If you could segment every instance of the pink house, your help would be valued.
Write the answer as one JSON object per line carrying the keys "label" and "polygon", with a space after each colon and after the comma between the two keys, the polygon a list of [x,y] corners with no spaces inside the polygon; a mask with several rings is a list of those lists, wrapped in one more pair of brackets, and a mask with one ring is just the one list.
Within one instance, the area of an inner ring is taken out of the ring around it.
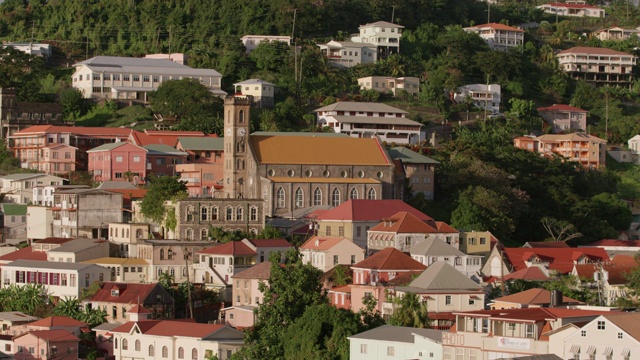
{"label": "pink house", "polygon": [[93,149],[87,151],[89,159],[88,166],[88,170],[93,176],[94,180],[98,182],[111,181],[122,181],[143,182],[147,175],[147,168],[146,164],[147,154],[147,150],[139,146],[130,143],[122,142],[116,142],[102,145]]}
{"label": "pink house", "polygon": [[40,150],[40,157],[37,159],[35,168],[44,173],[57,175],[60,174],[65,174],[76,170],[76,156],[77,148],[64,144],[51,144]]}
{"label": "pink house", "polygon": [[585,131],[587,123],[587,111],[582,109],[563,104],[555,104],[551,106],[539,108],[537,109],[539,113],[552,128],[553,133],[569,132],[574,131]]}
{"label": "pink house", "polygon": [[332,305],[338,308],[347,309],[351,309],[351,288],[348,284],[344,286],[340,286],[329,290],[328,293],[329,298]]}
{"label": "pink house", "polygon": [[221,310],[226,324],[235,328],[247,328],[253,326],[255,321],[255,312],[260,304],[264,302],[264,294],[258,289],[261,282],[268,282],[270,276],[271,262],[266,261],[256,265],[237,274],[232,277],[232,306]]}
{"label": "pink house", "polygon": [[42,359],[40,360],[54,359],[73,360],[78,359],[78,347],[80,339],[67,330],[45,330],[41,331],[32,331],[14,338],[14,348],[18,350],[13,358],[23,360]]}
{"label": "pink house", "polygon": [[179,137],[175,148],[187,154],[187,162],[180,165],[176,165],[176,172],[180,174],[181,180],[186,181],[186,185],[191,196],[213,196],[215,190],[223,189],[221,183],[223,176],[223,157],[224,138],[210,137]]}
{"label": "pink house", "polygon": [[13,334],[18,335],[29,332],[51,330],[63,330],[75,335],[80,335],[84,330],[88,329],[88,324],[65,316],[53,316],[35,321],[24,325],[16,326],[12,329],[14,330]]}

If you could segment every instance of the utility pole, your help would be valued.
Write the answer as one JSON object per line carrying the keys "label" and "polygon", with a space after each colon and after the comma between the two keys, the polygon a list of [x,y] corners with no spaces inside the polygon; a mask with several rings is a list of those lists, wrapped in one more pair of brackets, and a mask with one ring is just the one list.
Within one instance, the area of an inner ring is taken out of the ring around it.
{"label": "utility pole", "polygon": [[86,37],[86,55],[85,60],[88,59],[89,47],[89,43],[88,34]]}
{"label": "utility pole", "polygon": [[488,7],[487,13],[488,11],[487,19],[487,23],[490,23],[490,19],[491,7],[491,3],[490,1],[492,0],[489,0],[487,1]]}
{"label": "utility pole", "polygon": [[169,58],[171,58],[171,40],[172,26],[170,26],[169,29],[169,37],[168,50]]}
{"label": "utility pole", "polygon": [[32,30],[30,43],[29,54],[32,55],[33,55],[33,42],[34,40],[35,24],[37,22],[33,21],[32,24]]}
{"label": "utility pole", "polygon": [[297,45],[295,41],[295,26],[297,11],[297,9],[294,9],[294,14],[293,18],[292,31],[291,39],[294,46],[294,80],[297,84]]}
{"label": "utility pole", "polygon": [[396,6],[394,5],[392,5],[392,12],[391,23],[395,22],[394,21],[395,10]]}
{"label": "utility pole", "polygon": [[484,120],[486,123],[487,118],[487,114],[489,103],[489,74],[487,74],[486,86],[485,99],[485,113]]}
{"label": "utility pole", "polygon": [[189,270],[188,259],[190,255],[190,252],[186,246],[184,248],[183,247],[186,270],[187,282],[188,298],[189,314],[189,318],[193,319],[194,318],[193,311],[193,304],[191,292],[191,285],[189,277]]}

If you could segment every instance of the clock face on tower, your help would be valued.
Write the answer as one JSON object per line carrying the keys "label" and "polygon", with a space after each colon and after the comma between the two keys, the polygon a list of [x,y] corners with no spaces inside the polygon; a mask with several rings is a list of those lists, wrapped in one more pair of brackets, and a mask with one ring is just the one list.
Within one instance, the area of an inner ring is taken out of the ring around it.
{"label": "clock face on tower", "polygon": [[237,134],[242,137],[243,135],[244,137],[246,130],[244,128],[240,128],[237,130]]}
{"label": "clock face on tower", "polygon": [[227,134],[229,137],[232,133],[232,129],[228,128],[230,129],[227,129]]}

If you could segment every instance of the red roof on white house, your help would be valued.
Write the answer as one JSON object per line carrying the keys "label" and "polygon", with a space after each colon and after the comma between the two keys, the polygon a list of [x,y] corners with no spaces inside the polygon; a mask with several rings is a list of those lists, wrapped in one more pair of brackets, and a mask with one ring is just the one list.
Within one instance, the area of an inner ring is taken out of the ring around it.
{"label": "red roof on white house", "polygon": [[351,266],[353,268],[377,270],[410,270],[408,271],[414,270],[421,271],[427,268],[425,265],[415,260],[408,255],[394,248],[389,247],[382,250],[365,259],[358,263]]}
{"label": "red roof on white house", "polygon": [[549,263],[549,269],[558,271],[560,273],[565,274],[571,272],[576,262],[583,257],[586,257],[593,261],[609,261],[609,257],[606,251],[601,248],[504,248],[503,252],[506,263],[510,263],[514,271],[517,271],[528,267],[525,261],[532,259],[534,256],[544,261]]}
{"label": "red roof on white house", "polygon": [[197,252],[200,254],[229,255],[256,255],[255,251],[241,241],[230,241],[228,243],[211,247]]}
{"label": "red roof on white house", "polygon": [[546,107],[541,107],[537,109],[540,112],[565,111],[576,112],[580,112],[587,113],[587,111],[579,108],[564,104],[554,104],[554,105]]}
{"label": "red roof on white house", "polygon": [[383,219],[388,218],[399,212],[404,211],[408,212],[412,214],[422,221],[432,221],[434,219],[400,200],[378,200],[356,199],[351,199],[338,206],[319,215],[316,220],[336,220],[359,221],[373,221],[378,222]]}
{"label": "red roof on white house", "polygon": [[570,9],[586,9],[584,8],[591,9],[596,9],[601,10],[602,8],[586,4],[574,4],[562,3],[555,2],[547,4],[544,5],[549,5],[555,7],[564,7]]}
{"label": "red roof on white house", "polygon": [[630,54],[613,50],[607,48],[589,47],[572,47],[572,48],[561,51],[556,55],[571,54],[575,53],[578,54],[603,55],[612,55],[633,56]]}
{"label": "red roof on white house", "polygon": [[126,137],[136,130],[124,128],[89,127],[73,126],[38,125],[35,125],[24,129],[13,134],[12,136],[24,136],[36,134],[66,133],[85,136],[104,137],[109,137],[113,136],[122,137]]}
{"label": "red roof on white house", "polygon": [[475,29],[488,28],[496,30],[510,31],[517,32],[524,32],[524,30],[506,25],[505,24],[495,23],[486,23],[488,24],[484,24],[467,27],[466,29]]}

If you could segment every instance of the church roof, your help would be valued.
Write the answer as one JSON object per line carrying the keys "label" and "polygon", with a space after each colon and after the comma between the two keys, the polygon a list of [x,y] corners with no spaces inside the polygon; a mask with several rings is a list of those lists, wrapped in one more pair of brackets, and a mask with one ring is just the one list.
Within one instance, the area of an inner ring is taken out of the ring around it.
{"label": "church roof", "polygon": [[255,136],[251,135],[251,144],[257,161],[261,164],[343,165],[378,166],[391,165],[391,161],[387,157],[383,149],[377,140],[373,138],[318,137],[298,136]]}

